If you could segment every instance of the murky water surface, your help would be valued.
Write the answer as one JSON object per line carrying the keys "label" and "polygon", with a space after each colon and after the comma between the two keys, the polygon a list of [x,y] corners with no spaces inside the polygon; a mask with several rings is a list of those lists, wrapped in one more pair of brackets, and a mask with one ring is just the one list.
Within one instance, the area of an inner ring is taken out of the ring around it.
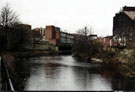
{"label": "murky water surface", "polygon": [[75,58],[69,55],[70,56],[48,56],[31,58],[26,60],[20,61],[15,62],[14,66],[14,71],[16,76],[14,78],[16,82],[16,89],[19,90],[32,90],[37,91],[52,90],[56,91],[61,90],[66,90],[70,91],[75,90],[81,90],[85,91],[87,90],[94,91],[98,91],[98,90],[102,91],[121,90],[135,90],[135,80],[124,80],[120,79],[118,75],[114,71],[109,68],[109,66],[98,64],[94,64],[82,62],[79,61]]}

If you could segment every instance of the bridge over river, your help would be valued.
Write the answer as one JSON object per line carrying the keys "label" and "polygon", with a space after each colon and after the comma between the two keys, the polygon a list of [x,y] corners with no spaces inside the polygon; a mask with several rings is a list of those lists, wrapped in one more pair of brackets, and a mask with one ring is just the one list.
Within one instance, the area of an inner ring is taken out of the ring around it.
{"label": "bridge over river", "polygon": [[63,56],[48,56],[36,57],[25,60],[23,60],[15,61],[13,65],[12,63],[11,75],[12,73],[12,78],[14,85],[15,90],[28,90],[37,91],[54,90],[52,91],[64,90],[73,91],[73,90],[82,91],[80,90],[87,91],[87,90],[94,91],[102,91],[121,90],[135,90],[135,80],[124,80],[119,78],[119,75],[116,75],[116,72],[111,69],[110,66],[101,64],[94,64],[83,62],[69,55],[64,55],[66,56],[61,55]]}

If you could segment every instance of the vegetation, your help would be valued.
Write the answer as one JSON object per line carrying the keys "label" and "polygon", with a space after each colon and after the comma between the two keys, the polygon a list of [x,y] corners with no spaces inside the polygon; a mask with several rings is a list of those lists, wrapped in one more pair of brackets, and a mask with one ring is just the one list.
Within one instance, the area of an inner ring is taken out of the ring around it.
{"label": "vegetation", "polygon": [[5,51],[8,50],[17,50],[19,46],[23,44],[26,41],[28,32],[27,31],[23,26],[20,26],[21,22],[19,22],[19,19],[17,14],[10,8],[8,4],[5,5],[7,6],[2,7],[0,14],[0,27],[1,25],[0,32],[0,36],[1,40],[0,38],[1,44],[1,50]]}
{"label": "vegetation", "polygon": [[88,61],[90,61],[92,54],[93,50],[92,46],[92,42],[90,38],[88,37],[90,34],[91,30],[89,28],[88,30],[86,26],[84,29],[79,29],[81,30],[77,31],[77,34],[75,38],[75,42],[74,42],[72,51],[73,51],[74,56],[75,56],[79,57],[84,58]]}

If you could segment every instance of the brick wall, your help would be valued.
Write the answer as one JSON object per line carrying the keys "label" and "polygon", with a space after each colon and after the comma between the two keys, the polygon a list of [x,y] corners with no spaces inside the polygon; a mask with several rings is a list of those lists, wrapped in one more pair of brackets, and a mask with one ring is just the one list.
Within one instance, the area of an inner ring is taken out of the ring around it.
{"label": "brick wall", "polygon": [[55,27],[53,26],[46,26],[45,35],[46,40],[47,40],[54,45],[56,45],[56,35],[57,34],[57,37],[58,37],[58,33],[57,33],[56,32],[55,29]]}
{"label": "brick wall", "polygon": [[55,27],[53,26],[46,26],[46,32],[45,36],[47,40],[55,39],[56,37]]}

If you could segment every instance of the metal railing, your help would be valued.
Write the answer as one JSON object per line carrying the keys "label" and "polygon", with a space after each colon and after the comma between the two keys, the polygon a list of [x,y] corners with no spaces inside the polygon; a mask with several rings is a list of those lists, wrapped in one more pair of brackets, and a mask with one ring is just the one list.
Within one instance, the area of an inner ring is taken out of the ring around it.
{"label": "metal railing", "polygon": [[10,74],[9,75],[8,67],[6,63],[3,59],[2,57],[1,60],[1,70],[2,84],[2,90],[7,90],[15,92],[14,88]]}

